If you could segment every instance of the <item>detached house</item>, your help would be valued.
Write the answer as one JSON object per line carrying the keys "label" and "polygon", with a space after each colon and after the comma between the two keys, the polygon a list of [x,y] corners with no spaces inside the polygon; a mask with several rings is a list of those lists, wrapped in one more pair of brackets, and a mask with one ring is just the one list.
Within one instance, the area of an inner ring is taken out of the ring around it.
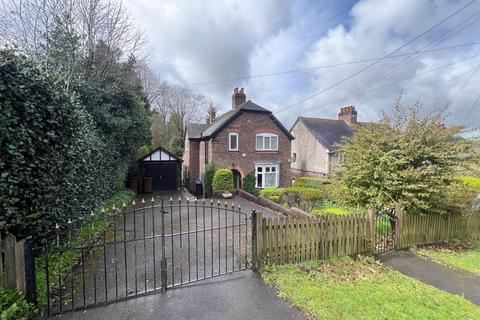
{"label": "detached house", "polygon": [[298,117],[290,132],[296,138],[292,143],[292,149],[293,161],[291,165],[293,176],[329,176],[333,167],[342,163],[342,156],[336,152],[344,137],[348,138],[352,136],[357,126],[366,123],[361,123],[357,122],[357,112],[354,106],[349,106],[341,108],[337,119],[328,119],[316,118]]}
{"label": "detached house", "polygon": [[287,186],[290,182],[290,165],[288,161],[290,157],[292,135],[278,120],[270,111],[247,99],[243,88],[235,88],[232,97],[232,109],[216,119],[214,108],[209,110],[208,123],[204,124],[198,123],[187,123],[185,130],[185,145],[183,157],[183,175],[184,183],[192,191],[196,180],[202,180],[206,163],[213,162],[216,168],[230,168],[234,175],[235,188],[240,188],[246,175],[253,174],[256,178],[256,188]]}

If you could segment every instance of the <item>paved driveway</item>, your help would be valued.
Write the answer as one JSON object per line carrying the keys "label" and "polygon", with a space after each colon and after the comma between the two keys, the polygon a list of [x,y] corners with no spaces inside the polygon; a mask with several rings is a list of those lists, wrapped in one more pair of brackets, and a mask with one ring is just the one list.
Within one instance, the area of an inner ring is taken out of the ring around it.
{"label": "paved driveway", "polygon": [[228,275],[169,290],[165,292],[136,298],[102,307],[65,314],[59,317],[69,320],[95,319],[102,320],[149,320],[166,319],[170,320],[191,319],[201,320],[250,319],[275,320],[304,319],[300,311],[278,298],[273,288],[265,285],[258,275],[249,270]]}
{"label": "paved driveway", "polygon": [[[243,299],[244,303],[255,296],[252,292],[263,286],[260,280],[252,276],[250,271],[243,272],[238,270],[246,269],[251,258],[251,223],[249,219],[252,209],[262,212],[265,217],[278,217],[276,213],[237,197],[228,201],[228,206],[222,201],[214,200],[213,205],[208,201],[187,204],[187,200],[193,197],[187,193],[173,192],[154,194],[156,209],[148,205],[144,208],[139,200],[135,210],[129,210],[115,219],[106,245],[101,244],[85,252],[84,264],[74,270],[62,280],[64,288],[51,288],[51,309],[53,313],[72,308],[72,299],[75,308],[121,299],[160,289],[161,281],[161,265],[163,254],[166,258],[167,284],[172,287],[199,280],[198,284],[209,284],[209,290],[215,289],[209,299],[217,300],[228,291],[233,291],[232,301]],[[159,298],[158,303],[170,306],[173,314],[176,309],[166,297],[175,296],[179,299],[183,296],[179,292],[174,295],[168,291],[157,298],[136,298],[146,303]],[[258,296],[264,300],[273,299],[269,290]],[[199,286],[192,286],[188,292],[194,298]],[[221,276],[234,271],[240,272],[241,276]],[[150,307],[131,310],[139,315]],[[116,304],[98,310],[117,310]],[[163,228],[166,234],[164,243],[161,236]],[[121,302],[121,306],[129,306],[132,302]],[[226,302],[217,305],[219,310],[223,308]],[[223,280],[201,280],[216,277]],[[163,215],[161,208],[159,200],[163,200]],[[186,302],[178,301],[178,306],[182,306]],[[199,293],[198,298],[205,298]],[[122,312],[130,311],[127,307]],[[107,311],[104,316],[110,315]]]}

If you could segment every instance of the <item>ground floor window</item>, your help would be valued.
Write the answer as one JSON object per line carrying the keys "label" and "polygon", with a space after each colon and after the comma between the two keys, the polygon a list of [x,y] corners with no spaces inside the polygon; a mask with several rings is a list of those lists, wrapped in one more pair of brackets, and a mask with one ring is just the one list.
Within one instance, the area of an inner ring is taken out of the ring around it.
{"label": "ground floor window", "polygon": [[256,184],[256,188],[267,188],[278,187],[279,183],[279,165],[273,164],[264,164],[255,166]]}

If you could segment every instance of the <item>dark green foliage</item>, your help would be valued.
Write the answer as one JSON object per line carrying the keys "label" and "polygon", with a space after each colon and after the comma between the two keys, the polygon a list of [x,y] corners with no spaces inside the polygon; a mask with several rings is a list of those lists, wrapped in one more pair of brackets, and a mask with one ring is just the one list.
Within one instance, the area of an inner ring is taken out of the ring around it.
{"label": "dark green foliage", "polygon": [[214,192],[222,191],[226,191],[233,190],[234,187],[233,174],[231,170],[227,168],[221,168],[216,171],[214,176],[213,181],[212,187]]}
{"label": "dark green foliage", "polygon": [[243,178],[242,189],[245,191],[251,194],[255,195],[259,195],[259,192],[257,188],[255,188],[256,183],[256,179],[254,175],[255,174],[249,173],[251,174],[246,175],[244,179]]}
{"label": "dark green foliage", "polygon": [[11,291],[0,287],[0,320],[15,320],[32,319],[36,312],[36,309],[34,305],[28,303],[23,295],[17,292]]}
{"label": "dark green foliage", "polygon": [[[118,189],[123,187],[128,168],[138,148],[149,141],[149,128],[147,108],[141,94],[141,88],[124,83],[115,83],[106,79],[77,89],[82,92],[78,100],[75,94],[66,91],[67,85],[62,79],[38,67],[31,61],[23,57],[18,57],[8,51],[0,51],[0,172],[0,231],[9,231],[20,237],[32,235],[37,239],[50,233],[55,223],[62,225],[97,208]],[[112,79],[119,76],[112,71]],[[117,68],[126,68],[122,63]]]}
{"label": "dark green foliage", "polygon": [[215,173],[215,169],[214,164],[210,162],[205,167],[205,172],[203,177],[204,191],[204,198],[208,198],[212,197],[213,193],[213,188],[212,186]]}

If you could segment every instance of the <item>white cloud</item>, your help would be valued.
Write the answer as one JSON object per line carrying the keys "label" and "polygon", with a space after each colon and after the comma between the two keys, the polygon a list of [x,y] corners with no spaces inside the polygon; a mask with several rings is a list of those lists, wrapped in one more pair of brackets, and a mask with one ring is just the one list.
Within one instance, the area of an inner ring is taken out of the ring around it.
{"label": "white cloud", "polygon": [[[156,2],[144,0],[127,0],[128,4],[153,46],[151,60],[164,78],[176,82],[191,83],[234,78],[323,65],[327,65],[382,56],[397,48],[467,3],[467,1],[445,0],[362,0],[353,5],[326,1],[259,1],[249,0],[211,1],[165,0]],[[457,62],[480,51],[480,45],[417,55],[412,58],[400,57],[384,61],[339,86],[277,115],[288,127],[298,115],[322,117],[335,117],[341,104],[355,104],[359,110],[359,119],[369,121],[376,120],[381,110],[388,110],[403,89],[405,102],[421,101],[428,108],[438,107],[450,101],[471,71],[480,63],[480,58]],[[222,107],[228,108],[232,86],[243,85],[249,97],[272,110],[280,110],[341,80],[369,64],[365,63],[298,73],[205,85],[192,87],[198,92],[205,94]],[[450,123],[461,124],[479,93],[478,75],[458,95],[451,105]],[[401,53],[416,51],[480,10],[480,4],[476,3],[463,12],[401,51]],[[476,41],[480,28],[480,21],[457,33],[450,32],[439,47]],[[397,84],[335,102],[365,87],[367,91],[393,82]],[[480,116],[480,107],[476,107],[468,119],[468,124],[476,125]],[[422,73],[452,62],[459,63],[434,72]],[[389,72],[381,79],[366,85],[385,71]],[[393,66],[404,60],[409,62],[397,67]],[[409,81],[398,81],[417,76]]]}

